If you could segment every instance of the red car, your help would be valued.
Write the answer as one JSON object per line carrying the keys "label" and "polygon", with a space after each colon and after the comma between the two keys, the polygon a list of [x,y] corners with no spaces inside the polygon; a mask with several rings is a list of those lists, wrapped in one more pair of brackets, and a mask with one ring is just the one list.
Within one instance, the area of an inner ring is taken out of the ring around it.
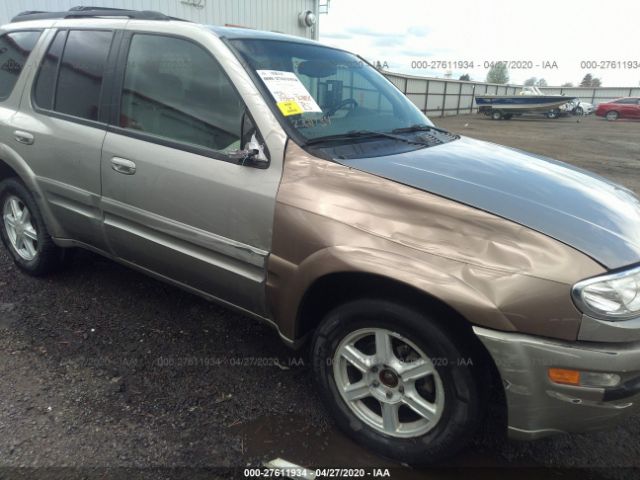
{"label": "red car", "polygon": [[614,121],[620,118],[633,118],[640,119],[640,98],[636,97],[619,98],[609,102],[599,104],[596,110],[595,114],[606,118],[607,120]]}

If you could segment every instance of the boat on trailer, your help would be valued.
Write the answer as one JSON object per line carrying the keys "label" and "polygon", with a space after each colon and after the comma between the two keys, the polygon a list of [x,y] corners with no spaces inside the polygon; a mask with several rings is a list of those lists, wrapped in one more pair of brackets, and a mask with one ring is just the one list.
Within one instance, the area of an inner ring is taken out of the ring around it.
{"label": "boat on trailer", "polygon": [[526,86],[522,91],[515,95],[479,95],[475,97],[475,101],[479,108],[479,112],[491,117],[496,120],[505,119],[510,119],[515,115],[519,115],[525,113],[540,113],[544,112],[548,118],[557,118],[561,112],[561,108],[569,102],[576,98],[563,95],[544,95],[537,86]]}

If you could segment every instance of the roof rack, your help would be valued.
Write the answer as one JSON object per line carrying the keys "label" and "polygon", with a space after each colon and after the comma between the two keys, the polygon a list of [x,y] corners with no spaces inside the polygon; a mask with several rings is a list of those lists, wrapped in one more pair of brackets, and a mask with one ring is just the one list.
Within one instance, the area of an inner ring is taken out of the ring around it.
{"label": "roof rack", "polygon": [[104,7],[82,6],[76,6],[67,11],[59,12],[26,11],[18,14],[11,21],[11,23],[35,20],[60,19],[85,18],[123,17],[131,19],[154,20],[161,20],[165,21],[172,20],[182,20],[154,11],[141,11]]}

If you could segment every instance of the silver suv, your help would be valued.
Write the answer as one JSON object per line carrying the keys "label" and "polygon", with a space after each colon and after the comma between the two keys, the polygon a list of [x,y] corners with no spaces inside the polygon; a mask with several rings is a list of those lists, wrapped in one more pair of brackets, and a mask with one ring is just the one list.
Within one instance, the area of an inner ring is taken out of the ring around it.
{"label": "silver suv", "polygon": [[405,462],[428,463],[456,453],[471,437],[491,401],[505,405],[510,436],[526,439],[608,426],[637,411],[640,381],[640,201],[632,193],[601,178],[556,161],[464,137],[437,128],[396,88],[358,56],[306,40],[258,31],[195,25],[154,12],[79,9],[60,13],[25,13],[0,30],[0,199],[2,240],[18,266],[31,275],[42,275],[64,265],[70,247],[86,248],[272,324],[288,344],[299,347],[307,338],[318,389],[340,427],[364,445]]}

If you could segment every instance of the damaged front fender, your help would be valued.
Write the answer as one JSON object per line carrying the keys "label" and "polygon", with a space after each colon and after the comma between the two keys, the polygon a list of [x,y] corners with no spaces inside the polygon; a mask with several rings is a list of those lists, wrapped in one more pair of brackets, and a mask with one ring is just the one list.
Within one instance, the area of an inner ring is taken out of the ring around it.
{"label": "damaged front fender", "polygon": [[581,316],[571,300],[570,288],[578,280],[603,273],[604,268],[580,252],[536,231],[480,210],[370,174],[314,157],[290,141],[275,212],[273,247],[269,260],[268,295],[272,313],[282,332],[291,339],[295,337],[297,312],[305,291],[318,279],[330,273],[359,272],[383,276],[411,286],[439,299],[457,311],[471,323],[498,330],[523,332],[568,340],[576,340]]}

